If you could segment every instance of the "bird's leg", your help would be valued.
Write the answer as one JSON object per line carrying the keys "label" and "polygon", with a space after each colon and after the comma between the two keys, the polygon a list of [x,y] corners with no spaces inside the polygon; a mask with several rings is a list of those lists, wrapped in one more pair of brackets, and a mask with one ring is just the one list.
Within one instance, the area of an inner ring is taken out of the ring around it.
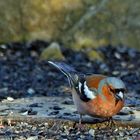
{"label": "bird's leg", "polygon": [[109,117],[107,120],[108,124],[107,125],[108,127],[112,127],[115,126],[115,123],[112,117]]}
{"label": "bird's leg", "polygon": [[79,120],[79,125],[83,124],[82,123],[82,115],[80,113]]}
{"label": "bird's leg", "polygon": [[[77,127],[78,128],[78,131],[82,129],[82,114],[79,115],[79,121],[78,124],[76,122],[74,123],[73,128]],[[77,125],[76,124],[77,124]]]}
{"label": "bird's leg", "polygon": [[79,131],[83,129],[82,120],[82,113],[81,115],[80,113],[79,118],[78,131]]}

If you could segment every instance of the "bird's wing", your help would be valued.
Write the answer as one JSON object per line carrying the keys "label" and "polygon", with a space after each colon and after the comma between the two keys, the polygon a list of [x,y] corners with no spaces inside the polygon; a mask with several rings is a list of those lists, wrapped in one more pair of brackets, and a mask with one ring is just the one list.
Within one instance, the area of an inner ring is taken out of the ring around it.
{"label": "bird's wing", "polygon": [[97,89],[98,89],[98,85],[101,79],[102,79],[106,76],[98,75],[85,76],[84,74],[79,74],[75,69],[68,65],[64,63],[60,62],[55,62],[49,61],[49,63],[58,69],[64,74],[66,75],[69,81],[71,87],[74,88],[82,101],[88,102],[88,101],[93,99],[96,98],[97,94],[98,94]]}
{"label": "bird's wing", "polygon": [[90,76],[86,76],[82,77],[84,76],[79,76],[79,80],[77,86],[75,88],[79,96],[82,101],[87,102],[95,98],[96,98],[96,97],[98,93],[98,85],[100,81],[104,78],[105,78],[105,76],[99,75],[92,75]]}

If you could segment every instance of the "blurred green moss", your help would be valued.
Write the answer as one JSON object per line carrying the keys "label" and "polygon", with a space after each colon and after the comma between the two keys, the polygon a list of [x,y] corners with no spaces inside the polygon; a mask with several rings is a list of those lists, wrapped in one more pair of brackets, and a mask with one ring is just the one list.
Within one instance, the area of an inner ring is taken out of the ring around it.
{"label": "blurred green moss", "polygon": [[79,46],[75,44],[84,44],[82,39],[93,40],[89,44],[85,42],[86,46],[92,46],[96,47],[108,44],[114,44],[112,45],[123,44],[132,47],[139,48],[140,44],[140,1],[127,0],[111,0],[113,1],[105,0],[100,1],[96,0],[34,0],[1,0],[0,3],[0,42],[16,41],[27,40],[41,39],[58,41],[64,43],[64,45],[70,47]]}

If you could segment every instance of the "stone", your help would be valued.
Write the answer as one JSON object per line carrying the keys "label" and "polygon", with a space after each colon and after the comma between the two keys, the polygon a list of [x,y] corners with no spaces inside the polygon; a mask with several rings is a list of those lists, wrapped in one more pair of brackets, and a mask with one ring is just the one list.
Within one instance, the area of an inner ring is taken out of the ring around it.
{"label": "stone", "polygon": [[31,88],[30,87],[27,91],[27,93],[31,95],[35,93],[35,90]]}
{"label": "stone", "polygon": [[109,66],[108,68],[107,64],[103,63],[100,65],[100,70],[103,72],[109,72]]}
{"label": "stone", "polygon": [[47,48],[42,51],[40,58],[42,60],[64,60],[65,58],[62,53],[60,47],[58,43],[54,42],[50,44]]}
{"label": "stone", "polygon": [[131,135],[138,132],[140,129],[140,128],[135,128],[130,131],[130,135]]}
{"label": "stone", "polygon": [[11,102],[14,101],[14,98],[10,97],[7,97],[7,100]]}
{"label": "stone", "polygon": [[115,75],[119,75],[120,72],[118,71],[113,71],[112,74]]}
{"label": "stone", "polygon": [[114,54],[117,59],[121,59],[121,55],[117,52],[114,53],[116,54]]}
{"label": "stone", "polygon": [[94,129],[90,129],[89,132],[90,135],[94,137],[95,135],[95,130]]}
{"label": "stone", "polygon": [[102,53],[101,53],[96,50],[88,50],[90,51],[86,51],[88,52],[86,53],[90,61],[91,60],[92,61],[93,60],[97,60],[102,61],[103,60],[103,56]]}
{"label": "stone", "polygon": [[38,140],[38,136],[30,136],[32,137],[28,137],[27,140]]}
{"label": "stone", "polygon": [[30,104],[29,107],[43,107],[41,106],[37,103],[32,103],[34,104]]}

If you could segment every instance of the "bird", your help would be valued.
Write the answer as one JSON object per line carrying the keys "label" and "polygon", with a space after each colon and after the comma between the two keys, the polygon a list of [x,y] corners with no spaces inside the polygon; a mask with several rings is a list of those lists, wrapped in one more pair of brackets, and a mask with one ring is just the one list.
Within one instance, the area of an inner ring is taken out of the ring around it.
{"label": "bird", "polygon": [[121,79],[117,77],[107,76],[100,74],[84,74],[77,71],[76,70],[76,69],[69,65],[63,62],[58,62],[48,61],[48,63],[52,65],[63,73],[68,79],[70,87],[71,87],[72,95],[73,100],[79,114],[80,114],[79,123],[80,124],[81,124],[82,118],[83,115],[87,115],[92,117],[105,118],[110,118],[120,112],[120,111],[124,106],[126,87],[124,83]]}

